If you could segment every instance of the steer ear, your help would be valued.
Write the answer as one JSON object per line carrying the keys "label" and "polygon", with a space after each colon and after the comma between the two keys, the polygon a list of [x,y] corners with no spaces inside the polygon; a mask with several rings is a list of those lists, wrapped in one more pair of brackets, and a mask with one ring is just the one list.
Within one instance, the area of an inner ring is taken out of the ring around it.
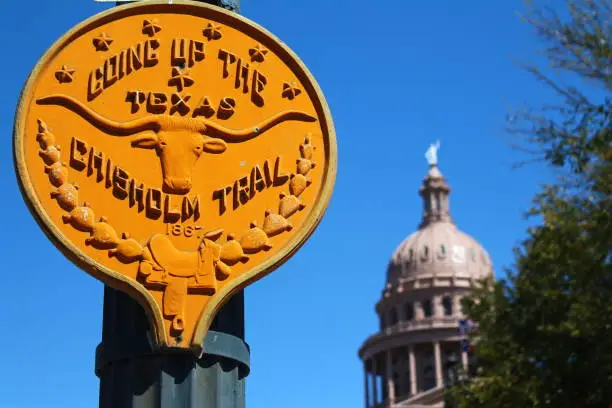
{"label": "steer ear", "polygon": [[227,145],[224,140],[213,138],[205,138],[207,137],[203,138],[203,150],[210,153],[222,153],[227,149]]}
{"label": "steer ear", "polygon": [[131,141],[131,145],[134,147],[138,148],[151,149],[156,147],[158,143],[158,136],[154,134],[155,135],[149,135],[136,138]]}

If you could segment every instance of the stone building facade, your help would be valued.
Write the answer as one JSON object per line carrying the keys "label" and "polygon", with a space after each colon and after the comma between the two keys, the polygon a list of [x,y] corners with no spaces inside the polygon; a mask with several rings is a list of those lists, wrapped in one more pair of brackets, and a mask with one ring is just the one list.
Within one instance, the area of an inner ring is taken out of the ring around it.
{"label": "stone building facade", "polygon": [[473,238],[459,230],[451,218],[449,202],[450,188],[438,167],[436,153],[434,149],[429,170],[419,191],[424,205],[422,220],[417,231],[402,242],[393,254],[388,266],[386,284],[375,307],[380,323],[379,331],[366,339],[359,351],[359,356],[363,362],[365,376],[365,408],[391,407],[396,408],[443,407],[445,383],[448,379],[447,361],[455,359],[467,369],[471,357],[461,346],[462,337],[459,332],[459,321],[464,318],[460,305],[461,298],[465,296],[479,279],[493,275],[492,263],[485,249]]}

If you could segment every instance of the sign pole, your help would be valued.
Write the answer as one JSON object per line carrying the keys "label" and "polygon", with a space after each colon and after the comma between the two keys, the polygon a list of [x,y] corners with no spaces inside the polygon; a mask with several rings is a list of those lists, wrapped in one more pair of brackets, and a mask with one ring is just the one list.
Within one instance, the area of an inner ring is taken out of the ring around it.
{"label": "sign pole", "polygon": [[[104,295],[102,340],[96,349],[95,372],[100,380],[99,407],[104,408],[231,408],[245,408],[245,380],[249,372],[249,349],[245,342],[244,303],[244,290],[240,291],[230,299],[217,314],[205,339],[205,354],[199,358],[188,352],[173,352],[154,351],[150,336],[150,325],[145,312],[138,302],[125,293],[104,285]],[[210,0],[205,2],[238,13],[240,0]],[[115,2],[119,6],[127,2]]]}
{"label": "sign pole", "polygon": [[[23,88],[16,113],[13,137],[14,168],[26,205],[52,242],[80,269],[105,283],[102,340],[96,350],[95,371],[100,380],[99,408],[245,408],[244,382],[249,373],[250,350],[244,340],[244,288],[277,269],[303,245],[321,221],[332,194],[337,164],[335,131],[325,96],[303,62],[279,39],[258,24],[238,15],[239,0],[146,0],[104,11],[78,24],[60,37],[39,60]],[[100,0],[116,4],[124,1]]]}
{"label": "sign pole", "polygon": [[249,351],[244,339],[244,296],[242,290],[230,299],[217,315],[205,340],[205,353],[200,359],[189,352],[171,352],[155,351],[151,344],[149,323],[143,308],[129,296],[105,285],[102,340],[96,351],[96,374],[100,379],[99,408],[143,407],[184,408],[245,408],[245,379],[249,372]]}

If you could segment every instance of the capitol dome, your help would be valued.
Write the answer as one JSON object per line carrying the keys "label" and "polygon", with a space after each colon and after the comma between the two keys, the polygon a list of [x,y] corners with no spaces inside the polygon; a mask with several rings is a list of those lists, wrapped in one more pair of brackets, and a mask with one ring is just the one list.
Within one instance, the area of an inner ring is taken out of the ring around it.
{"label": "capitol dome", "polygon": [[375,307],[379,320],[379,330],[367,338],[359,350],[359,356],[364,363],[365,383],[365,408],[443,408],[445,385],[450,381],[448,367],[458,361],[468,372],[473,367],[471,350],[465,334],[460,329],[466,318],[461,307],[461,300],[470,294],[475,286],[482,278],[493,277],[493,265],[487,252],[474,238],[459,230],[450,214],[449,195],[451,190],[437,165],[437,145],[431,145],[427,155],[430,167],[419,190],[423,203],[423,215],[417,231],[408,236],[397,248],[388,263],[386,281],[380,298]]}
{"label": "capitol dome", "polygon": [[401,286],[404,282],[419,278],[448,277],[458,280],[465,280],[468,284],[472,281],[484,278],[492,274],[492,263],[486,250],[472,237],[458,229],[450,216],[449,207],[449,200],[450,188],[437,166],[433,164],[423,182],[420,193],[424,203],[424,214],[418,230],[405,239],[394,252],[389,263],[387,274],[387,288]]}

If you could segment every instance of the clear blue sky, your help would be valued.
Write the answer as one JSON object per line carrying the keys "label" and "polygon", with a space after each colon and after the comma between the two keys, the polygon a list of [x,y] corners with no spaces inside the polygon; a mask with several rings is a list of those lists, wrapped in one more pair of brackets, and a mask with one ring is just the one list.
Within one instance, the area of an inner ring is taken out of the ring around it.
{"label": "clear blue sky", "polygon": [[[539,183],[549,178],[547,170],[534,166],[512,171],[511,164],[524,157],[510,150],[503,137],[505,106],[550,99],[550,93],[517,66],[514,60],[531,60],[539,46],[530,28],[517,18],[520,0],[416,1],[242,0],[243,14],[278,35],[305,61],[325,92],[335,121],[339,148],[339,171],[335,190],[327,216],[302,250],[276,272],[246,290],[247,339],[252,349],[252,371],[247,384],[248,408],[362,407],[363,373],[356,352],[362,341],[378,327],[373,308],[383,286],[388,258],[404,237],[413,232],[422,213],[417,190],[427,168],[423,152],[434,139],[441,139],[440,164],[453,189],[451,211],[459,227],[479,240],[492,256],[499,276],[512,261],[512,248],[525,234],[526,223],[521,217]],[[15,179],[11,154],[12,121],[20,89],[34,63],[58,37],[76,23],[108,7],[89,0],[24,0],[3,2],[0,16],[2,39],[0,134],[4,135],[4,148],[0,150],[1,212],[5,221],[0,246],[4,260],[0,303],[3,319],[0,330],[0,407],[42,407],[77,408],[97,406],[98,380],[93,373],[94,351],[101,335],[102,285],[67,261],[44,236],[23,204]]]}

